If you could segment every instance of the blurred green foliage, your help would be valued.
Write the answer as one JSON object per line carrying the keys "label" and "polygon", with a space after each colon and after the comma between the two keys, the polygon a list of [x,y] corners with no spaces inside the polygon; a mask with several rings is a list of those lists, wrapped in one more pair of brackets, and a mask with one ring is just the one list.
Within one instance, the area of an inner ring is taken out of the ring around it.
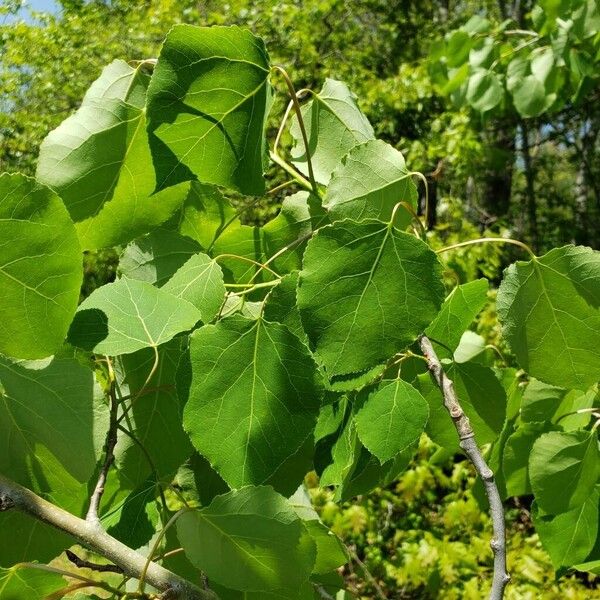
{"label": "blurred green foliage", "polygon": [[[478,600],[487,596],[492,568],[492,557],[488,545],[492,534],[490,519],[472,494],[475,479],[473,469],[465,462],[432,464],[433,445],[424,438],[411,465],[395,484],[341,505],[334,503],[330,492],[315,488],[311,490],[314,503],[323,520],[345,543],[354,557],[344,573],[350,590],[362,599],[384,598],[431,600],[442,597],[448,600]],[[507,600],[589,600],[600,598],[597,576],[584,574],[566,577],[556,582],[553,567],[532,526],[528,506],[517,501],[512,502],[507,510],[508,567],[513,579],[506,593]],[[365,576],[365,567],[371,576]]]}

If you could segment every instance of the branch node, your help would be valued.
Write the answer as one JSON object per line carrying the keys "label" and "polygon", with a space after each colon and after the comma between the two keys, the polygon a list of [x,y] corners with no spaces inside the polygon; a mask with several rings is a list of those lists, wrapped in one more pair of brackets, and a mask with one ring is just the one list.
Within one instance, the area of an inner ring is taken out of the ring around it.
{"label": "branch node", "polygon": [[[51,526],[71,536],[81,545],[102,556],[115,567],[120,567],[126,577],[140,579],[143,572],[146,579],[160,594],[171,590],[176,594],[172,600],[218,600],[213,592],[204,590],[155,562],[148,562],[148,558],[108,534],[104,529],[96,527],[89,522],[76,516],[45,500],[26,488],[0,474],[0,497],[4,506],[13,505],[14,509]],[[73,554],[74,560],[79,561],[79,557]],[[45,566],[46,570],[53,568]]]}
{"label": "branch node", "polygon": [[159,596],[159,600],[177,600],[177,599],[179,595],[179,591],[172,587],[165,591]]}
{"label": "branch node", "polygon": [[100,470],[95,488],[90,499],[89,507],[86,516],[86,521],[97,528],[102,528],[101,522],[99,516],[101,499],[104,493],[109,471],[114,461],[114,452],[117,442],[118,416],[118,402],[115,393],[115,387],[114,374],[112,374],[112,367],[109,358],[108,360],[109,367],[111,374],[111,381],[109,393],[110,413],[110,420],[104,447],[105,455],[105,460]]}
{"label": "branch node", "polygon": [[119,574],[123,574],[123,569],[117,565],[109,564],[101,564],[95,563],[82,559],[73,552],[67,549],[65,553],[70,562],[79,568],[86,568],[98,572],[110,572]]}
{"label": "branch node", "polygon": [[450,414],[453,419],[460,419],[462,415],[463,417],[463,412],[459,406],[455,404],[452,404],[450,408]]}
{"label": "branch node", "polygon": [[489,482],[493,481],[494,475],[492,470],[488,467],[487,467],[483,469],[482,470],[480,474],[481,478],[485,481],[489,481]]}
{"label": "branch node", "polygon": [[501,497],[492,472],[485,460],[474,438],[474,433],[468,418],[463,412],[452,381],[447,376],[429,338],[423,334],[419,341],[422,352],[427,361],[429,371],[437,384],[442,393],[444,405],[451,417],[458,434],[460,446],[482,479],[489,502],[493,528],[493,537],[490,543],[494,556],[494,566],[492,586],[489,600],[501,600],[504,596],[504,590],[510,578],[506,570],[506,540],[504,511]]}
{"label": "branch node", "polygon": [[3,494],[1,495],[0,496],[0,512],[8,511],[9,510],[15,507],[15,503],[12,497],[7,494]]}

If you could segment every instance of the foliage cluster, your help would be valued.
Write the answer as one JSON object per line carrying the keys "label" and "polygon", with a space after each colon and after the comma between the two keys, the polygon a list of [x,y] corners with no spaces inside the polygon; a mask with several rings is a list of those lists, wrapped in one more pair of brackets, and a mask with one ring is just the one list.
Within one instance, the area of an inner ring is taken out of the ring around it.
{"label": "foliage cluster", "polygon": [[[330,491],[317,488],[311,490],[313,501],[321,517],[358,557],[350,559],[345,575],[351,589],[361,598],[378,598],[381,591],[386,598],[437,598],[441,596],[454,599],[478,600],[486,595],[485,573],[492,569],[488,544],[491,533],[489,519],[471,492],[475,481],[471,470],[465,462],[431,462],[434,447],[424,442],[407,470],[394,484],[340,505],[332,500]],[[517,502],[507,506],[508,543],[507,552],[513,579],[505,594],[511,600],[561,599],[584,600],[600,597],[600,591],[594,586],[595,576],[566,576],[557,581],[554,569],[533,528],[527,506]],[[378,584],[364,575],[363,564]]]}
{"label": "foliage cluster", "polygon": [[[328,504],[318,518],[301,483],[310,470],[318,475],[317,505],[330,496],[337,503],[390,484],[407,468],[424,431],[437,448],[434,463],[463,451],[419,344],[425,333],[432,341],[493,468],[502,498],[533,495],[532,520],[558,574],[572,568],[593,574],[600,569],[598,395],[600,332],[600,253],[584,246],[567,245],[537,254],[522,242],[494,235],[477,251],[476,225],[461,222],[463,210],[453,194],[437,195],[438,172],[429,176],[429,195],[421,194],[402,153],[379,136],[386,119],[373,126],[347,84],[327,78],[321,89],[296,93],[286,71],[272,64],[262,40],[243,28],[176,25],[167,36],[157,60],[113,61],[89,87],[79,108],[44,138],[32,176],[17,173],[0,175],[0,281],[4,295],[0,311],[0,432],[7,445],[0,459],[0,526],[23,533],[15,544],[0,548],[1,591],[11,599],[69,592],[60,573],[31,564],[50,561],[74,541],[30,519],[32,515],[52,523],[116,563],[125,576],[94,583],[116,596],[137,597],[178,593],[195,598],[284,598],[304,600],[345,592],[335,569],[347,561],[345,549],[324,524],[337,523]],[[409,84],[413,103],[427,99],[429,132],[416,129],[406,155],[417,154],[437,127],[437,153],[470,131],[452,185],[471,177],[468,162],[481,146],[466,112],[438,107],[439,72],[429,82]],[[593,3],[571,2],[553,15],[531,11],[536,43],[550,44],[555,68],[564,75],[554,43],[567,13],[573,17],[566,40],[587,57],[599,34]],[[3,126],[9,165],[18,163],[21,139],[12,127],[39,88],[25,62],[3,73],[3,85],[12,92]],[[513,94],[489,107],[472,100],[471,107],[485,116],[500,105],[520,131],[531,243],[540,248],[528,118]],[[120,252],[117,280],[97,287],[88,279],[81,303],[81,252],[110,253]],[[492,49],[508,30],[477,19],[446,38],[440,65],[455,61],[452,41],[457,35],[471,54],[479,52],[480,34],[490,35]],[[594,76],[586,74],[556,106],[562,111],[594,93]],[[417,581],[397,563],[383,577],[434,591],[445,579]],[[106,534],[149,557],[142,571],[132,563],[146,558],[105,552]],[[500,92],[502,60],[486,64],[487,97]],[[508,242],[527,257],[497,274],[506,257],[497,249]],[[267,181],[282,199],[279,214],[246,212],[270,203]],[[407,503],[418,488],[418,466],[400,480]],[[80,25],[89,5],[68,2],[64,19]],[[408,561],[416,542],[402,530],[393,534]],[[339,44],[346,44],[365,24],[359,19],[340,31]],[[465,90],[480,86],[480,66],[469,63]],[[532,51],[520,85],[538,74],[538,56]],[[54,503],[57,522],[39,512],[46,506],[19,485]],[[96,533],[74,534],[69,519],[87,513],[77,524]],[[425,227],[437,215],[447,215],[443,226],[428,234]],[[392,18],[382,3],[373,2],[371,17]],[[370,65],[374,73],[406,68],[377,61]],[[388,105],[384,110],[411,120],[404,107]],[[14,52],[14,40],[6,39],[2,59]],[[448,512],[475,507],[469,497]],[[398,42],[395,29],[376,43]],[[410,72],[416,80],[426,76],[421,64]],[[485,339],[470,329],[484,308],[478,327]],[[128,15],[127,2],[109,8]],[[490,291],[489,280],[501,280],[498,291]],[[344,11],[335,1],[326,10]],[[477,593],[468,581],[463,593]],[[594,173],[586,166],[583,183]]]}

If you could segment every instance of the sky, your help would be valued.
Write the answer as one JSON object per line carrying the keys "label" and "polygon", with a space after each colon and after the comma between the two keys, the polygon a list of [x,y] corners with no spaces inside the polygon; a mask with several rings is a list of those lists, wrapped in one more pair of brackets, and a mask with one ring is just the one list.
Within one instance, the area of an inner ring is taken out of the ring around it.
{"label": "sky", "polygon": [[[23,9],[18,13],[16,17],[9,17],[5,19],[1,19],[6,23],[15,20],[15,18],[20,19],[24,19],[27,21],[31,20],[29,16],[30,11],[51,12],[57,12],[60,8],[57,0],[26,0]],[[3,2],[0,0],[0,6]]]}
{"label": "sky", "polygon": [[27,6],[33,10],[49,12],[53,12],[57,10],[57,2],[54,0],[27,0]]}

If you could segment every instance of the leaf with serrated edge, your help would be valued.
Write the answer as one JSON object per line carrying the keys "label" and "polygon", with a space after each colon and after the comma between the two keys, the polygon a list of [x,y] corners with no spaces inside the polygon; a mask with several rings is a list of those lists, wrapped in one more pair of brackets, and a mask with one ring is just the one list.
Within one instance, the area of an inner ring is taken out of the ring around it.
{"label": "leaf with serrated edge", "polygon": [[[184,425],[198,451],[205,456],[228,484],[232,487],[266,482],[282,463],[298,451],[314,429],[321,397],[316,366],[306,347],[294,334],[281,324],[232,316],[214,325],[203,326],[192,334],[190,344],[192,379],[189,397],[184,413]],[[297,472],[298,484],[306,473]]]}
{"label": "leaf with serrated edge", "polygon": [[226,290],[223,280],[223,274],[217,262],[206,255],[199,253],[189,258],[167,282],[162,289],[193,304],[200,312],[202,321],[206,323],[215,318],[224,302]]}
{"label": "leaf with serrated edge", "polygon": [[599,491],[597,487],[582,505],[568,512],[553,516],[544,516],[536,506],[532,513],[536,531],[544,548],[551,557],[554,568],[569,567],[585,560],[595,545],[599,526]]}
{"label": "leaf with serrated edge", "polygon": [[337,536],[321,522],[317,513],[312,506],[311,499],[303,484],[289,499],[290,504],[301,519],[303,520],[308,532],[315,542],[317,554],[313,573],[324,574],[329,572],[343,565],[347,562],[347,556],[343,545]]}
{"label": "leaf with serrated edge", "polygon": [[105,402],[95,399],[93,371],[81,364],[71,349],[65,349],[52,358],[41,361],[13,361],[0,356],[0,472],[27,487],[77,514],[85,498],[85,485],[94,473],[104,442],[104,433],[108,427]]}
{"label": "leaf with serrated edge", "polygon": [[177,25],[167,34],[148,91],[148,128],[153,159],[157,175],[157,189],[163,189],[183,181],[197,179],[202,182],[216,184],[248,194],[263,194],[265,185],[263,175],[266,145],[264,131],[266,118],[270,104],[269,61],[263,42],[249,31],[235,27],[197,27],[189,25]]}
{"label": "leaf with serrated edge", "polygon": [[458,346],[462,335],[485,305],[489,286],[488,282],[484,278],[455,287],[445,301],[437,317],[426,329],[426,334],[435,343],[437,355],[441,358],[450,358]]}
{"label": "leaf with serrated edge", "polygon": [[106,68],[87,94],[77,112],[67,119],[48,135],[41,146],[36,178],[53,188],[62,198],[76,226],[83,249],[94,249],[125,243],[151,230],[168,219],[184,200],[190,184],[184,184],[154,195],[155,179],[146,130],[146,119],[144,107],[146,77],[139,75],[142,65],[135,69],[120,61],[116,61]]}
{"label": "leaf with serrated edge", "polygon": [[119,478],[115,483],[118,487],[116,494],[118,498],[118,502],[111,502],[117,499],[114,494],[110,496],[111,505],[104,510],[107,504],[106,499],[100,513],[102,525],[110,535],[132,548],[139,548],[147,544],[156,532],[160,517],[157,499],[158,491],[156,482],[152,479],[147,480],[130,492],[127,487],[130,482],[126,479]]}
{"label": "leaf with serrated edge", "polygon": [[[313,94],[312,98],[301,109],[303,119],[308,136],[309,153],[316,181],[327,186],[333,171],[343,157],[356,145],[374,138],[374,131],[367,119],[360,111],[356,102],[356,97],[343,82],[327,78],[319,94]],[[304,174],[308,176],[308,170],[305,146],[297,120],[294,115],[290,129],[294,142],[291,152],[293,164]]]}
{"label": "leaf with serrated edge", "polygon": [[[142,482],[155,471],[154,475],[162,481],[169,483],[179,467],[193,451],[188,437],[182,428],[182,419],[185,397],[179,398],[176,388],[176,372],[183,353],[181,340],[177,338],[158,347],[158,361],[154,370],[155,355],[151,348],[146,348],[122,357],[122,371],[130,393],[133,397],[131,409],[124,424],[135,437],[138,444],[123,434],[115,451],[117,466],[135,485]],[[141,449],[138,443],[145,449]]]}
{"label": "leaf with serrated edge", "polygon": [[[17,563],[31,561],[49,562],[73,543],[73,539],[68,535],[58,531],[51,526],[34,519],[30,516],[17,511],[12,510],[0,513],[0,530],[3,534],[3,541],[0,545],[0,567],[11,567]],[[79,512],[82,516],[87,508],[88,501],[85,487],[78,483],[79,490],[81,490]],[[10,536],[10,543],[5,543],[4,532],[18,532],[18,535]],[[13,600],[21,600],[30,596],[18,596]],[[0,586],[0,598],[4,599],[1,584]],[[68,485],[67,490],[72,492],[73,488]]]}
{"label": "leaf with serrated edge", "polygon": [[269,266],[281,275],[299,268],[306,243],[312,232],[328,222],[326,213],[315,196],[303,191],[284,198],[279,214],[260,228],[242,224],[231,204],[216,188],[195,183],[176,221],[171,223],[181,233],[198,241],[206,252],[213,256],[234,254],[243,260],[223,256],[219,261],[227,280],[242,284],[254,277],[253,282],[272,277],[265,269],[257,276],[259,267],[243,259],[249,259],[263,263],[285,247],[289,246],[289,250],[276,258]]}
{"label": "leaf with serrated edge", "polygon": [[[372,140],[354,147],[343,159],[339,166],[334,171],[327,189],[323,204],[328,210],[332,221],[347,218],[359,221],[371,218],[387,221],[391,218],[394,207],[402,200],[416,211],[417,189],[406,166],[404,158],[400,152],[381,140]],[[395,225],[400,228],[404,228],[413,220],[413,215],[401,206],[397,211],[395,217]]]}
{"label": "leaf with serrated edge", "polygon": [[502,468],[504,475],[507,494],[511,496],[520,496],[532,494],[529,473],[529,459],[534,442],[543,434],[549,432],[552,428],[548,422],[540,423],[523,423],[506,438],[501,460]]}
{"label": "leaf with serrated edge", "polygon": [[280,283],[269,293],[265,301],[264,308],[264,316],[266,320],[280,323],[285,325],[303,341],[307,343],[307,338],[302,326],[299,312],[296,305],[296,289],[299,272],[295,271],[282,278]]}
{"label": "leaf with serrated edge", "polygon": [[527,262],[517,262],[507,269],[498,292],[497,303],[498,317],[503,326],[503,333],[522,368],[537,379],[560,387],[586,390],[600,378],[600,252],[584,247],[565,246],[551,251],[545,255]]}
{"label": "leaf with serrated edge", "polygon": [[130,243],[123,252],[119,261],[119,273],[127,278],[146,281],[161,288],[189,258],[200,251],[201,247],[195,240],[172,231],[163,229],[157,229],[149,234]]}
{"label": "leaf with serrated edge", "polygon": [[532,489],[539,507],[548,514],[556,514],[573,509],[581,505],[592,492],[600,476],[600,451],[598,447],[597,433],[579,430],[571,432],[552,432],[542,435],[534,444],[529,460],[529,471]]}
{"label": "leaf with serrated edge", "polygon": [[43,600],[51,594],[67,586],[65,579],[59,574],[33,569],[35,568],[23,568],[18,565],[8,569],[4,569],[0,568],[0,597],[4,600]]}
{"label": "leaf with serrated edge", "polygon": [[102,354],[113,356],[131,353],[146,347],[157,347],[173,338],[177,334],[190,329],[202,318],[197,308],[190,303],[148,283],[123,277],[115,282],[98,288],[81,304],[69,332],[69,341],[79,347]]}
{"label": "leaf with serrated edge", "polygon": [[365,402],[354,417],[359,438],[366,448],[379,459],[382,464],[393,458],[400,452],[414,443],[423,432],[429,415],[429,408],[427,402],[419,392],[410,384],[399,378],[394,381],[382,383],[369,394]]}
{"label": "leaf with serrated edge", "polygon": [[188,558],[211,579],[230,588],[246,591],[265,591],[282,589],[295,590],[307,580],[314,565],[316,552],[315,545],[298,516],[285,498],[266,487],[247,487],[216,497],[209,506],[198,511],[184,513],[177,521],[178,537]]}
{"label": "leaf with serrated edge", "polygon": [[73,224],[59,197],[48,188],[21,174],[1,174],[0,180],[0,287],[3,296],[0,305],[0,353],[20,358],[37,359],[52,355],[62,344],[76,309],[83,275],[81,251]]}
{"label": "leaf with serrated edge", "polygon": [[444,289],[441,279],[442,268],[435,255],[426,244],[415,237],[378,221],[357,222],[346,220],[320,229],[307,245],[299,280],[297,299],[304,327],[315,350],[316,357],[324,366],[329,377],[362,371],[385,361],[408,346],[436,316],[444,296]]}

